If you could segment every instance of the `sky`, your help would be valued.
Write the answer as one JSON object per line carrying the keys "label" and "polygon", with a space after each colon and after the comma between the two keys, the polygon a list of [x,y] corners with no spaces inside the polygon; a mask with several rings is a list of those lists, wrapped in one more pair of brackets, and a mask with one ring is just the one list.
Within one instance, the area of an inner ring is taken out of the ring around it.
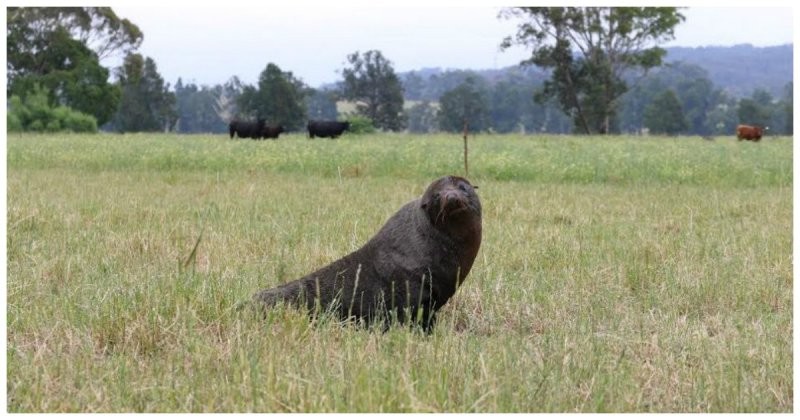
{"label": "sky", "polygon": [[[118,16],[129,19],[142,30],[145,38],[138,52],[154,59],[161,75],[173,86],[179,76],[185,82],[209,85],[223,83],[235,75],[246,83],[255,84],[260,72],[271,62],[313,87],[339,80],[347,55],[356,51],[379,50],[392,62],[396,73],[433,67],[460,69],[495,69],[517,64],[529,55],[521,46],[500,52],[499,45],[504,37],[514,34],[519,20],[498,18],[499,7],[471,3],[467,6],[415,3],[409,6],[393,5],[375,6],[371,3],[331,3],[254,3],[243,5],[228,2],[202,3],[198,6],[124,2],[112,7]],[[675,39],[662,46],[686,46],[733,45],[747,43],[757,46],[774,46],[793,42],[793,7],[692,7],[681,11],[687,19],[675,28]]]}

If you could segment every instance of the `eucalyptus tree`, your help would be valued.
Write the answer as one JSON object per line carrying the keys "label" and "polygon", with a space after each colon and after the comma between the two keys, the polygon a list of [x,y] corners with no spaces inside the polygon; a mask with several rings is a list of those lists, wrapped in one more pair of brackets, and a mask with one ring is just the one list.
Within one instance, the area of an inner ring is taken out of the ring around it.
{"label": "eucalyptus tree", "polygon": [[533,55],[523,64],[533,64],[553,71],[536,97],[539,102],[556,97],[564,112],[573,117],[575,125],[585,134],[613,132],[617,110],[617,99],[628,89],[622,74],[637,69],[645,71],[661,64],[666,52],[657,44],[674,38],[674,27],[685,19],[674,7],[518,7],[504,10],[500,16],[521,19],[517,33],[504,39],[501,45],[503,50],[517,44],[531,49]]}

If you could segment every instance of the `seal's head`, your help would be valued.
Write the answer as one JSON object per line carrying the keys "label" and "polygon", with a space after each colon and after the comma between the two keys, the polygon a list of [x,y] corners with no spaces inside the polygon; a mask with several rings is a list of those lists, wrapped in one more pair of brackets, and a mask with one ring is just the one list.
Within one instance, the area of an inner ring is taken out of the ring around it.
{"label": "seal's head", "polygon": [[481,212],[481,205],[474,186],[466,179],[456,176],[447,176],[436,180],[430,184],[421,199],[421,206],[434,226],[446,229],[465,223],[472,223],[476,220],[480,224]]}
{"label": "seal's head", "polygon": [[462,281],[469,273],[480,246],[482,234],[482,227],[481,204],[475,189],[478,188],[465,179],[457,176],[446,176],[431,183],[420,200],[420,205],[433,227],[450,238],[459,257],[459,277],[458,282]]}

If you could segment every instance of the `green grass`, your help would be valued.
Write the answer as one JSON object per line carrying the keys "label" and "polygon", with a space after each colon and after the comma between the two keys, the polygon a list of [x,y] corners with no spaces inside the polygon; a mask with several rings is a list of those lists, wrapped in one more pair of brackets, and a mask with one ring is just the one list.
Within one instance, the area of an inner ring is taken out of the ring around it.
{"label": "green grass", "polygon": [[[17,135],[11,135],[8,155],[9,167],[21,169],[70,169],[92,173],[101,172],[158,171],[178,175],[186,171],[237,173],[251,171],[331,177],[389,177],[427,181],[444,173],[463,173],[463,143],[459,135],[414,136],[408,135],[347,136],[334,141],[327,139],[309,140],[298,134],[284,136],[278,141],[224,141],[226,136],[159,136],[135,134],[131,135],[63,136],[27,136],[24,141]],[[531,182],[629,185],[656,184],[740,187],[789,186],[792,180],[791,140],[771,138],[759,144],[733,141],[729,138],[710,142],[694,138],[583,137],[553,135],[536,137],[480,135],[470,140],[470,174],[472,178]]]}
{"label": "green grass", "polygon": [[[231,309],[259,289],[294,279],[359,247],[404,203],[420,195],[431,179],[448,173],[463,174],[462,141],[458,136],[377,135],[313,141],[291,134],[275,142],[232,141],[223,136],[141,135],[8,135],[7,404],[10,412],[430,412],[791,412],[793,405],[792,346],[792,139],[770,138],[757,144],[722,137],[712,142],[691,138],[477,136],[470,140],[470,180],[477,184],[484,209],[484,240],[471,275],[445,308],[431,337],[400,328],[384,333],[311,321],[293,310],[273,310],[266,320]],[[196,255],[183,266],[202,233]]]}

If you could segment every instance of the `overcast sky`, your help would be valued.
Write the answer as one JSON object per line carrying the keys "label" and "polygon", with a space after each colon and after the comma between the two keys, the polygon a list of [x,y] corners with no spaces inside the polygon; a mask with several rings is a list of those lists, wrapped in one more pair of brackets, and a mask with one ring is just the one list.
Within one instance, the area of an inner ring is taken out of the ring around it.
{"label": "overcast sky", "polygon": [[[347,55],[355,51],[380,50],[399,73],[426,67],[483,69],[500,68],[518,63],[529,54],[518,46],[502,53],[498,47],[504,37],[514,34],[518,21],[498,18],[499,7],[485,6],[428,6],[418,3],[411,6],[372,6],[368,3],[344,5],[332,0],[331,3],[291,5],[287,3],[252,3],[246,6],[221,2],[192,6],[188,3],[169,5],[126,3],[112,6],[118,16],[129,19],[144,32],[144,40],[139,52],[154,59],[162,76],[172,85],[181,76],[185,82],[211,85],[225,82],[235,75],[247,83],[254,83],[260,73],[270,61],[314,87],[338,80]],[[682,11],[687,20],[676,27],[676,39],[665,46],[690,46],[729,45],[748,43],[758,46],[780,45],[793,42],[793,9],[789,7],[693,7]]]}

